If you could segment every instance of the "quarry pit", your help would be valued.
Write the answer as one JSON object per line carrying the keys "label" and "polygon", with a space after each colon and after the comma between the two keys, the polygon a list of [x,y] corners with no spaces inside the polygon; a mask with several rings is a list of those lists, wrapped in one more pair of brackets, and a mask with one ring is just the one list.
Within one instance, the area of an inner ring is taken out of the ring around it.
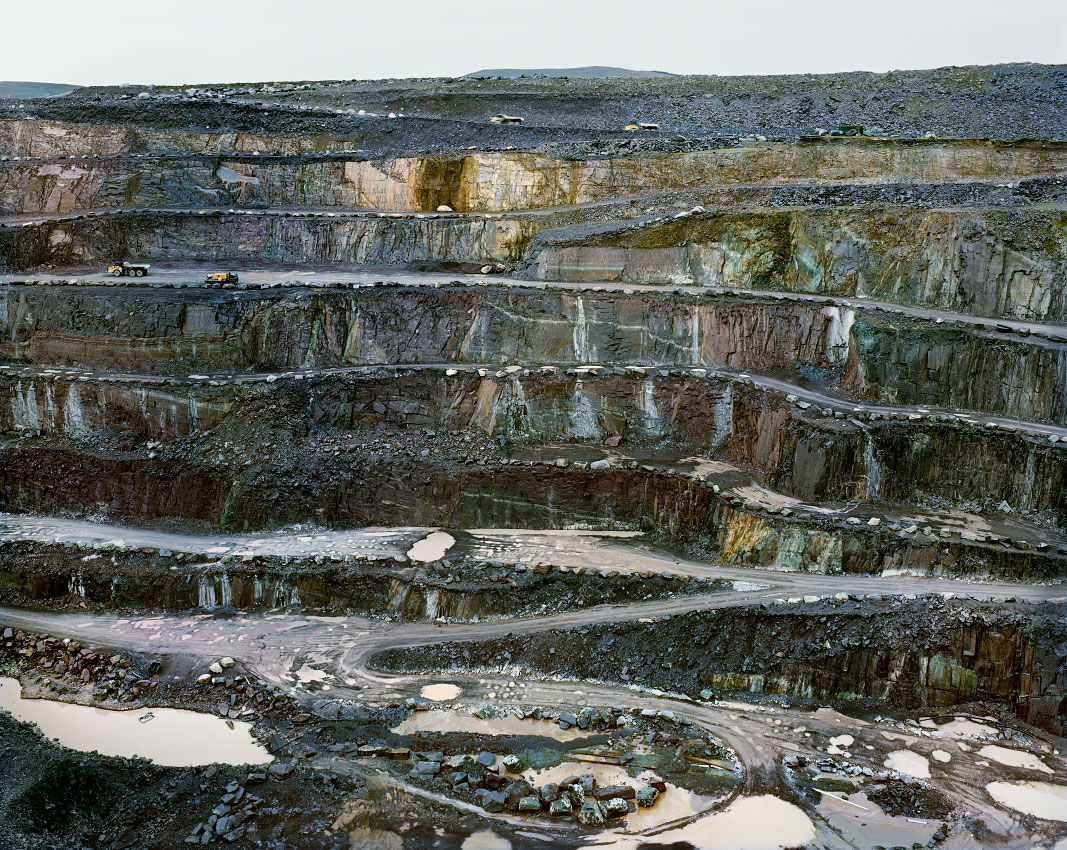
{"label": "quarry pit", "polygon": [[[13,848],[344,848],[525,850],[529,848],[1067,848],[1067,137],[1063,67],[1007,65],[921,72],[766,78],[541,78],[90,88],[0,107],[0,845]],[[121,261],[149,265],[145,276],[112,276],[106,268]],[[863,124],[855,137],[817,131]]]}

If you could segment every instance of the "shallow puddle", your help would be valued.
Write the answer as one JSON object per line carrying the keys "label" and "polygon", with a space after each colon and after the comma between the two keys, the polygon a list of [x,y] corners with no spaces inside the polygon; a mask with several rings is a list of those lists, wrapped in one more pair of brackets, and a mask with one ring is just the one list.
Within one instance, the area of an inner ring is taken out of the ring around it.
{"label": "shallow puddle", "polygon": [[831,826],[842,833],[845,838],[860,847],[911,847],[916,844],[927,845],[941,825],[941,821],[888,815],[876,804],[867,799],[864,793],[851,794],[823,795],[818,810]]}
{"label": "shallow puddle", "polygon": [[423,712],[416,712],[391,730],[396,733],[408,735],[418,732],[456,732],[475,733],[490,736],[501,736],[505,735],[549,737],[562,742],[571,741],[591,734],[574,729],[563,730],[554,722],[545,720],[521,719],[512,715],[482,719],[462,711],[432,710]]}
{"label": "shallow puddle", "polygon": [[[638,808],[626,817],[627,828],[636,832],[695,815],[710,808],[719,798],[701,795],[687,789],[684,789],[667,782],[665,791],[658,796],[654,806],[650,808]],[[638,781],[639,786],[645,783]]]}
{"label": "shallow puddle", "polygon": [[307,684],[316,681],[320,682],[329,678],[329,675],[324,671],[313,668],[305,663],[302,667],[292,673],[290,677],[294,677],[302,683]]}
{"label": "shallow puddle", "polygon": [[999,736],[998,730],[992,726],[964,717],[958,717],[953,720],[939,725],[932,719],[927,718],[920,721],[920,726],[929,730],[932,737],[976,738],[990,737],[995,738]]}
{"label": "shallow puddle", "polygon": [[985,745],[978,753],[979,757],[987,758],[1002,764],[1052,774],[1053,770],[1043,763],[1037,756],[1027,752],[1002,747],[994,745]]}
{"label": "shallow puddle", "polygon": [[986,789],[994,800],[1017,811],[1048,820],[1067,821],[1067,786],[1058,785],[1042,782],[1031,781],[1022,783],[994,782],[987,784]]}
{"label": "shallow puddle", "polygon": [[137,709],[126,711],[105,709],[44,699],[22,699],[20,682],[12,678],[0,677],[0,706],[19,720],[36,724],[42,734],[72,749],[88,752],[96,751],[105,756],[147,758],[160,765],[184,767],[214,764],[257,765],[269,763],[274,759],[252,736],[250,723],[230,720],[233,728],[222,718],[198,712],[167,708]]}
{"label": "shallow puddle", "polygon": [[420,692],[421,698],[432,701],[448,701],[456,699],[461,694],[461,689],[457,685],[445,683],[440,683],[423,686]]}
{"label": "shallow puddle", "polygon": [[828,707],[821,707],[814,712],[814,716],[821,720],[852,728],[869,726],[870,723],[861,719],[848,716]]}
{"label": "shallow puddle", "polygon": [[738,798],[722,811],[711,814],[683,827],[664,831],[653,836],[633,836],[620,833],[607,833],[594,842],[599,846],[608,846],[621,850],[631,850],[650,845],[669,845],[688,841],[696,850],[783,850],[803,847],[815,841],[814,825],[808,816],[796,806],[772,795]]}
{"label": "shallow puddle", "polygon": [[924,756],[909,750],[898,750],[890,753],[884,762],[884,766],[900,773],[914,778],[921,779],[930,777],[929,762]]}
{"label": "shallow puddle", "polygon": [[461,850],[511,850],[512,846],[511,842],[490,830],[482,830],[472,834],[465,839],[461,846]]}
{"label": "shallow puddle", "polygon": [[529,769],[523,772],[523,776],[535,785],[543,786],[549,783],[561,783],[565,778],[587,774],[592,774],[599,786],[627,784],[638,787],[637,781],[621,766],[592,763],[582,763],[571,761],[565,761],[548,768],[537,770]]}
{"label": "shallow puddle", "polygon": [[448,549],[455,544],[455,538],[446,532],[435,531],[415,543],[407,552],[408,557],[415,561],[430,562],[443,558]]}

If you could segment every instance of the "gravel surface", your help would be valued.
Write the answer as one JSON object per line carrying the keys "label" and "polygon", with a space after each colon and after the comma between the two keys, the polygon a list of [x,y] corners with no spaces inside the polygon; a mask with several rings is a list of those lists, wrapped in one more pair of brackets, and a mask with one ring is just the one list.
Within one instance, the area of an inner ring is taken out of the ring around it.
{"label": "gravel surface", "polygon": [[[1067,139],[1067,66],[1010,64],[882,73],[857,72],[823,75],[716,77],[705,76],[584,78],[426,79],[216,86],[187,89],[152,87],[85,88],[62,97],[25,102],[0,101],[0,113],[57,120],[248,132],[345,134],[366,153],[381,155],[406,151],[445,151],[476,145],[481,149],[518,148],[584,156],[596,151],[584,143],[594,134],[604,153],[722,147],[754,133],[781,140],[841,125],[863,125],[868,133],[918,137],[924,136]],[[656,122],[661,129],[636,135],[622,129],[632,121]],[[488,121],[497,112],[522,116],[524,124],[500,126]]]}

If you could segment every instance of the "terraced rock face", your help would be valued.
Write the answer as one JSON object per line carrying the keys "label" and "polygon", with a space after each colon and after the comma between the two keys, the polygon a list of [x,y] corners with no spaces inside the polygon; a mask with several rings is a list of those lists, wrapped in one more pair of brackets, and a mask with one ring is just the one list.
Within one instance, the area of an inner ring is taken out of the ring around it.
{"label": "terraced rock face", "polygon": [[[166,153],[137,153],[117,145],[100,145],[101,127],[0,120],[0,137],[14,151],[25,151],[20,160],[0,165],[0,211],[11,213],[49,213],[123,206],[169,206],[210,201],[233,204],[257,202],[269,205],[433,211],[443,203],[458,211],[500,212],[570,206],[676,190],[737,186],[869,185],[881,183],[925,183],[1015,181],[1057,177],[1067,166],[1067,146],[1053,142],[919,141],[907,144],[862,139],[846,143],[820,142],[793,144],[760,143],[715,150],[678,153],[652,153],[592,160],[566,160],[529,152],[480,152],[458,157],[402,157],[380,160],[349,159],[340,141],[325,151],[294,149],[294,141],[274,138],[211,140],[203,137],[159,138],[153,144]],[[48,144],[60,139],[73,145]]]}
{"label": "terraced rock face", "polygon": [[[689,706],[705,729],[733,736],[747,795],[808,781],[781,759],[801,750],[723,719],[707,694],[771,693],[811,702],[863,700],[865,707],[992,713],[1060,735],[1067,727],[1061,595],[1067,562],[1067,132],[1022,114],[1058,96],[1062,68],[930,72],[929,90],[909,76],[836,80],[845,106],[819,106],[811,80],[740,84],[730,97],[717,81],[483,82],[329,83],[264,90],[89,90],[0,112],[0,603],[87,608],[84,633],[137,643],[135,627],[95,625],[102,610],[239,611],[265,629],[249,661],[332,724],[371,716],[345,700],[398,707],[421,673],[447,668],[480,702],[536,676],[596,679],[583,694],[590,707],[633,699],[671,715]],[[789,122],[828,111],[849,124],[877,115],[884,131],[850,137],[819,135]],[[622,109],[664,110],[663,131],[627,133]],[[957,847],[1014,823],[1003,811],[978,829],[960,815]],[[486,125],[480,109],[489,102],[499,111],[528,110],[524,126]],[[728,124],[742,114],[767,120],[771,101],[787,111],[771,132]],[[1037,139],[979,138],[1005,114]],[[107,277],[103,268],[120,260],[151,264],[146,277]],[[912,125],[937,114],[962,131],[929,138]],[[308,637],[315,687],[292,672],[312,668],[283,644]],[[358,733],[371,742],[403,740],[377,717]],[[316,688],[328,665],[337,705],[327,710]],[[317,610],[348,621],[292,620],[295,609]],[[449,529],[443,549],[419,556],[435,529]],[[191,654],[215,652],[196,628],[188,636]],[[971,788],[956,799],[962,813],[984,792]],[[1055,836],[1034,827],[1034,846],[1053,846]],[[233,272],[240,280],[204,281],[211,272]],[[559,683],[539,691],[559,703]]]}
{"label": "terraced rock face", "polygon": [[542,280],[614,281],[772,289],[878,299],[976,315],[1062,322],[1065,316],[1061,280],[1065,253],[1063,210],[911,210],[896,207],[885,209],[782,210],[705,213],[665,223],[650,222],[597,231],[580,239],[550,232],[542,235],[532,247],[533,275]]}

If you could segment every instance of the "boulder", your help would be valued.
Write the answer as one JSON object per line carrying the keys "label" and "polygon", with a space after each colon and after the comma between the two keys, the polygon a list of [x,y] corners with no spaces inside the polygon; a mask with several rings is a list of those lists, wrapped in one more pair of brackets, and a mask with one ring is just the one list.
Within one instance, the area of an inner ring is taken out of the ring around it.
{"label": "boulder", "polygon": [[540,799],[536,796],[531,795],[522,797],[518,803],[518,813],[538,813],[541,809],[541,804]]}
{"label": "boulder", "polygon": [[218,818],[214,826],[216,835],[222,835],[236,829],[244,821],[244,813],[240,811]]}
{"label": "boulder", "polygon": [[510,773],[521,773],[524,768],[524,762],[517,756],[513,754],[504,757],[502,762],[506,771]]}
{"label": "boulder", "polygon": [[604,801],[604,811],[609,818],[624,817],[629,811],[630,805],[626,800],[619,797],[613,797]]}
{"label": "boulder", "polygon": [[580,729],[588,729],[597,728],[601,726],[612,726],[613,718],[609,712],[604,712],[592,707],[585,707],[577,714],[577,724]]}
{"label": "boulder", "polygon": [[607,820],[607,815],[601,803],[593,799],[589,799],[584,802],[578,812],[577,819],[583,826],[590,827],[600,827],[606,824]]}
{"label": "boulder", "polygon": [[646,808],[650,808],[654,806],[660,792],[657,788],[650,786],[646,786],[636,792],[636,802],[639,807]]}
{"label": "boulder", "polygon": [[466,775],[466,782],[473,788],[479,787],[484,783],[485,772],[476,772],[468,771]]}
{"label": "boulder", "polygon": [[613,798],[618,798],[626,800],[636,798],[636,789],[628,785],[612,785],[602,787],[597,791],[595,796],[599,799],[606,800]]}
{"label": "boulder", "polygon": [[477,794],[480,805],[489,813],[503,812],[507,804],[507,796],[502,792],[491,791],[484,789],[480,789]]}
{"label": "boulder", "polygon": [[516,807],[522,798],[530,795],[534,790],[530,783],[524,780],[514,780],[509,784],[505,790],[509,807]]}
{"label": "boulder", "polygon": [[549,809],[549,814],[554,816],[567,815],[571,814],[573,810],[570,800],[566,798],[561,798],[551,802]]}

